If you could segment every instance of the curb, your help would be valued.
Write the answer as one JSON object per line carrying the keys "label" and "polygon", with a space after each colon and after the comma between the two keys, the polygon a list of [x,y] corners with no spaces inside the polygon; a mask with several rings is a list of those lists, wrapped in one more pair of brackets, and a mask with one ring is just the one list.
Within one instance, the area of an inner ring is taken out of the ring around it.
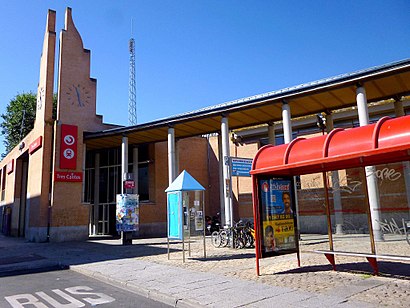
{"label": "curb", "polygon": [[73,271],[109,284],[131,292],[149,299],[169,305],[173,307],[187,308],[206,307],[197,302],[194,302],[188,299],[178,298],[168,294],[155,290],[149,290],[145,288],[116,279],[109,276],[104,275],[99,272],[90,271],[86,269],[82,268],[78,266],[69,266],[68,268]]}

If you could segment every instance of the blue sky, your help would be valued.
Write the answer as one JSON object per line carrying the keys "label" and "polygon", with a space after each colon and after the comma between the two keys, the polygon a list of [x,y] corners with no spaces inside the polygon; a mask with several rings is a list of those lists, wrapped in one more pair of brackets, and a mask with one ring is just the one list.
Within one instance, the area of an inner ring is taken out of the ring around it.
{"label": "blue sky", "polygon": [[[75,24],[83,39],[84,47],[91,50],[91,77],[97,79],[97,113],[104,115],[104,122],[127,125],[129,56],[128,43],[131,33],[131,18],[134,24],[133,35],[136,41],[136,71],[138,124],[153,120],[245,97],[404,59],[410,58],[410,24],[408,20],[410,0],[293,1],[197,0],[154,0],[132,1],[84,0],[80,1],[0,0],[0,113],[4,113],[8,102],[19,93],[31,91],[36,93],[39,74],[39,64],[45,28],[47,9],[57,10],[57,34],[63,28],[65,7],[71,7]],[[0,154],[4,149],[1,137]]]}

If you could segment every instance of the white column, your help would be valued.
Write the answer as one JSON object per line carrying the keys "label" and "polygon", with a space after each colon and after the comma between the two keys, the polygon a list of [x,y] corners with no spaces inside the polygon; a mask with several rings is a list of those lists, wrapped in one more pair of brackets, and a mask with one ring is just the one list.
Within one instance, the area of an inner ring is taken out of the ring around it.
{"label": "white column", "polygon": [[126,180],[126,175],[128,172],[128,137],[124,136],[122,138],[122,145],[121,150],[122,148],[121,156],[122,154],[121,165],[121,193],[123,194],[125,193],[124,186],[124,180]]}
{"label": "white column", "polygon": [[[291,113],[290,107],[288,103],[285,101],[283,101],[282,108],[283,133],[284,135],[284,143],[287,144],[291,142],[293,138],[292,135]],[[300,236],[300,227],[299,210],[298,201],[297,188],[296,177],[293,177],[294,189],[295,203],[297,222],[297,226]]]}
{"label": "white column", "polygon": [[[336,230],[335,234],[343,234],[343,223],[342,202],[341,198],[340,185],[339,173],[336,169],[336,171],[332,171],[332,191],[333,197],[335,222]],[[326,115],[326,127],[327,133],[330,133],[334,128],[333,115],[334,114],[330,113]]]}
{"label": "white column", "polygon": [[169,186],[173,182],[176,176],[176,175],[175,168],[176,170],[175,161],[175,132],[174,128],[170,127],[168,129],[168,168]]}
{"label": "white column", "polygon": [[[410,216],[410,165],[409,161],[403,161],[402,165],[403,167],[403,173],[405,184],[405,188],[406,192],[407,202],[409,210],[409,218]],[[400,117],[405,115],[405,114],[402,101],[398,100],[394,102],[394,106],[395,112],[396,117]]]}
{"label": "white column", "polygon": [[272,145],[276,145],[275,138],[275,124],[274,122],[270,122],[269,124],[268,122],[268,143]]}
{"label": "white column", "polygon": [[94,167],[95,171],[94,176],[94,212],[92,224],[92,232],[90,232],[94,235],[96,235],[98,231],[98,227],[99,207],[99,193],[100,189],[99,185],[100,173],[100,153],[95,153],[95,158]]}
{"label": "white column", "polygon": [[[365,169],[366,177],[366,181],[368,189],[369,200],[371,217],[374,236],[374,241],[383,241],[383,234],[379,223],[380,219],[380,200],[375,166],[366,166]],[[369,124],[369,118],[367,102],[366,93],[364,86],[358,86],[356,92],[356,98],[358,110],[359,122],[360,126],[364,126]]]}
{"label": "white column", "polygon": [[222,117],[221,124],[222,151],[223,161],[223,176],[224,198],[225,202],[224,203],[225,221],[225,225],[229,226],[233,226],[232,218],[232,214],[231,191],[231,180],[229,166],[230,149],[229,148],[229,132],[228,117]]}
{"label": "white column", "polygon": [[138,194],[139,192],[138,186],[139,172],[138,174],[139,168],[138,160],[139,162],[139,151],[138,147],[134,147],[133,150],[133,175],[135,186],[133,192],[134,194]]}
{"label": "white column", "polygon": [[218,134],[218,151],[219,171],[219,176],[220,190],[219,188],[220,194],[220,217],[221,223],[225,221],[225,208],[224,179],[223,174],[224,164],[222,150],[222,139],[221,134]]}
{"label": "white column", "polygon": [[286,144],[291,142],[292,140],[292,135],[291,116],[290,107],[288,103],[287,102],[283,102],[282,107],[282,115],[283,125],[284,143]]}

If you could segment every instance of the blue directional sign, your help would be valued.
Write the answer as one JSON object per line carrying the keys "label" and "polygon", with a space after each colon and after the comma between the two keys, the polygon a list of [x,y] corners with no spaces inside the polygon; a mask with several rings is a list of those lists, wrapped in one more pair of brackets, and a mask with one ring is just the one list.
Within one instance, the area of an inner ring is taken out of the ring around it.
{"label": "blue directional sign", "polygon": [[232,176],[237,176],[250,177],[250,172],[252,165],[252,159],[246,158],[241,158],[231,157],[231,172]]}

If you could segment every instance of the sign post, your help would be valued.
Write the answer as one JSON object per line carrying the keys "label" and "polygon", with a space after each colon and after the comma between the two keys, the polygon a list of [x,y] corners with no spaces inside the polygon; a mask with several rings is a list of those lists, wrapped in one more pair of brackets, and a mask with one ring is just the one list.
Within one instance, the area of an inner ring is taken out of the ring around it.
{"label": "sign post", "polygon": [[128,245],[132,244],[132,232],[139,230],[139,196],[136,194],[117,194],[116,213],[116,228],[118,232],[122,232],[122,237],[123,245]]}

